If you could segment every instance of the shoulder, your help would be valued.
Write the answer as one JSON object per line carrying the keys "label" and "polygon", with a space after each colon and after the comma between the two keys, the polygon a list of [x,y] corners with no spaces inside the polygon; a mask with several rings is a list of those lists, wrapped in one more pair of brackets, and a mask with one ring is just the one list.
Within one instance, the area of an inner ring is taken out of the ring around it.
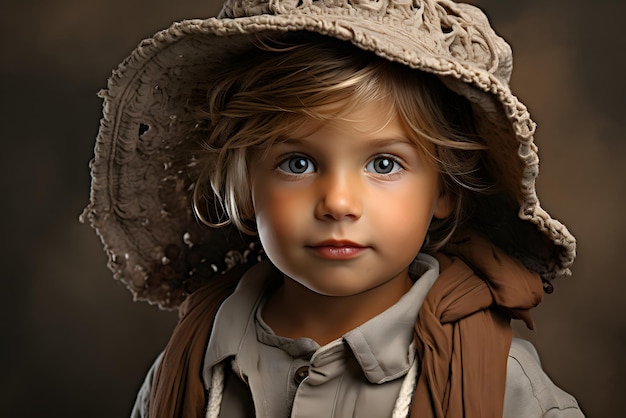
{"label": "shoulder", "polygon": [[576,418],[584,416],[575,398],[555,385],[543,370],[536,350],[530,342],[517,338],[513,338],[507,364],[507,376],[504,409],[504,417],[543,417]]}
{"label": "shoulder", "polygon": [[156,359],[150,368],[139,391],[131,413],[131,418],[145,418],[149,416],[149,406],[151,390],[154,377],[162,358],[163,354],[162,352]]}

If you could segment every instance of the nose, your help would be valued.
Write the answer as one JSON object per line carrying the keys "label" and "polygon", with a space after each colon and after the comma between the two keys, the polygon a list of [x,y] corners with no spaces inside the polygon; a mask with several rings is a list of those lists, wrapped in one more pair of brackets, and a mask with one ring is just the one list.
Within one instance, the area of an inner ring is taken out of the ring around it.
{"label": "nose", "polygon": [[345,173],[328,173],[320,182],[319,198],[315,208],[315,215],[317,219],[328,221],[356,220],[361,217],[363,208],[362,205],[362,191],[358,179]]}

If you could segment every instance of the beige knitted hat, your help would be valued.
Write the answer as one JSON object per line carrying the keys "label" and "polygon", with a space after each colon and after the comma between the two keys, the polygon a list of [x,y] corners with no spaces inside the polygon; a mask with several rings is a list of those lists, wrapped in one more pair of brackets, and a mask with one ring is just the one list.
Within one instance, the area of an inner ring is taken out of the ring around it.
{"label": "beige knitted hat", "polygon": [[236,264],[256,262],[258,250],[254,238],[244,236],[232,228],[211,229],[199,223],[193,215],[191,197],[194,181],[194,168],[189,155],[180,156],[185,145],[180,121],[186,86],[204,72],[220,65],[226,55],[249,43],[249,34],[268,31],[308,31],[349,41],[358,47],[413,68],[436,74],[450,89],[466,97],[472,104],[479,133],[486,139],[495,173],[505,186],[507,197],[497,196],[485,200],[479,211],[490,223],[489,238],[547,280],[567,275],[575,257],[575,240],[563,225],[549,216],[540,206],[535,190],[535,179],[538,173],[537,149],[533,141],[535,125],[525,107],[511,92],[508,85],[512,69],[511,48],[492,29],[483,13],[475,7],[446,0],[227,0],[218,18],[182,21],[144,41],[115,71],[100,95],[104,99],[103,114],[91,167],[92,181],[91,200],[80,220],[88,220],[102,239],[113,275],[128,286],[136,298],[168,308],[176,307],[188,294]]}

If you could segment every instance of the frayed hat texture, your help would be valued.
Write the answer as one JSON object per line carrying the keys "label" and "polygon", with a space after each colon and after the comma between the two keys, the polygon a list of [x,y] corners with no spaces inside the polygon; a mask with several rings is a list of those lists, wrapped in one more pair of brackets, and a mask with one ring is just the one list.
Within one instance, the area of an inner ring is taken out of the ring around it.
{"label": "frayed hat texture", "polygon": [[199,223],[193,213],[191,196],[198,171],[192,155],[186,154],[183,107],[192,82],[208,70],[219,67],[225,56],[248,46],[253,33],[307,31],[344,40],[387,59],[436,75],[452,90],[468,98],[474,110],[478,132],[484,137],[489,148],[491,171],[496,174],[506,195],[486,198],[481,206],[475,227],[504,249],[547,280],[568,275],[575,256],[576,242],[565,226],[553,219],[540,206],[535,189],[538,166],[537,149],[533,141],[535,126],[526,108],[511,92],[508,85],[512,69],[512,56],[510,46],[492,30],[485,15],[474,6],[442,0],[228,0],[217,18],[181,21],[143,41],[114,72],[101,96],[104,101],[102,119],[91,166],[92,182],[91,201],[80,218],[95,228],[104,244],[114,276],[126,284],[136,297],[169,309],[178,306],[187,295],[237,264],[257,262],[259,250],[254,238],[243,235],[231,227],[213,229]]}

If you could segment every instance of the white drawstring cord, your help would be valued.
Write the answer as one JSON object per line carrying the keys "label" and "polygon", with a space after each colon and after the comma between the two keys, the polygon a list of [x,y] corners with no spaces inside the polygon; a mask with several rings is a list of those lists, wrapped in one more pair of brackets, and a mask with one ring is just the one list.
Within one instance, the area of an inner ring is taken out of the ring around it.
{"label": "white drawstring cord", "polygon": [[417,371],[418,367],[417,356],[416,356],[403,381],[401,386],[399,395],[394,406],[392,413],[392,418],[407,418],[409,415],[409,411],[411,404],[414,390],[416,383]]}
{"label": "white drawstring cord", "polygon": [[212,368],[211,385],[209,391],[208,404],[205,418],[218,418],[220,411],[223,396],[224,386],[224,363],[219,363]]}

